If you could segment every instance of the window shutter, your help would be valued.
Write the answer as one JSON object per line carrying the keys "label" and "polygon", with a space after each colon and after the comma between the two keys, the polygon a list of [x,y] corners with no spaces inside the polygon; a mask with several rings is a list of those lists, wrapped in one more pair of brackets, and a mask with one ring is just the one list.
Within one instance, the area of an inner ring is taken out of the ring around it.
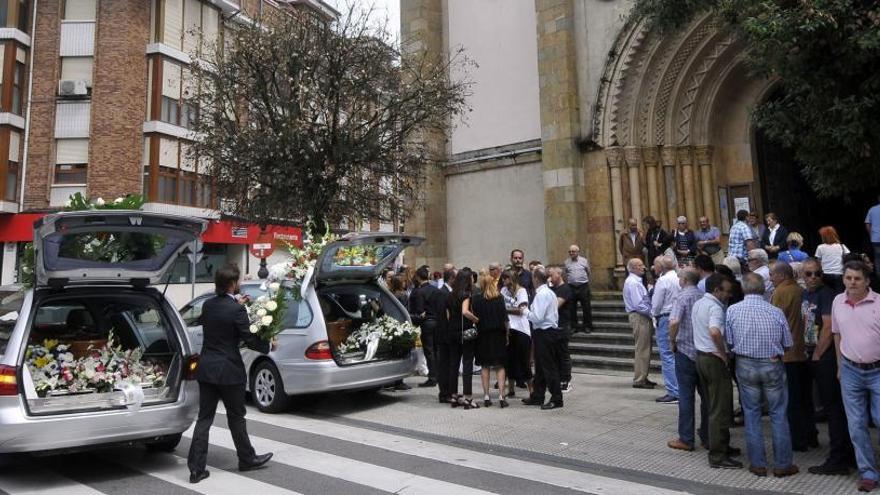
{"label": "window shutter", "polygon": [[89,136],[90,120],[90,102],[77,102],[75,103],[58,103],[56,107],[55,138],[86,138]]}
{"label": "window shutter", "polygon": [[199,47],[198,44],[200,35],[201,21],[201,2],[198,0],[185,0],[184,6],[183,41],[183,51],[191,56],[197,53]]}
{"label": "window shutter", "polygon": [[177,169],[178,167],[178,149],[179,145],[177,139],[160,138],[160,148],[159,165],[165,167]]}
{"label": "window shutter", "polygon": [[65,4],[64,17],[65,20],[96,20],[96,0],[66,0]]}
{"label": "window shutter", "polygon": [[56,164],[80,164],[88,162],[89,139],[58,139],[56,142]]}
{"label": "window shutter", "polygon": [[183,0],[164,0],[164,22],[163,43],[179,50],[182,48],[183,6]]}
{"label": "window shutter", "polygon": [[190,155],[191,145],[181,142],[180,147],[180,168],[185,171],[190,172],[196,172],[196,162]]}
{"label": "window shutter", "polygon": [[[212,54],[219,40],[220,24],[220,18],[218,10],[204,3],[202,9],[202,31],[203,37],[202,42],[203,44],[202,53]],[[212,59],[212,56],[203,56],[203,58]]]}
{"label": "window shutter", "polygon": [[9,160],[15,162],[20,162],[20,151],[21,137],[20,133],[11,130],[10,134],[9,155]]}
{"label": "window shutter", "polygon": [[162,92],[163,96],[167,96],[176,100],[180,100],[181,88],[181,73],[182,69],[180,65],[166,61],[163,61],[163,85]]}
{"label": "window shutter", "polygon": [[74,56],[94,56],[94,46],[95,22],[63,22],[61,26],[60,51],[59,54],[61,57]]}

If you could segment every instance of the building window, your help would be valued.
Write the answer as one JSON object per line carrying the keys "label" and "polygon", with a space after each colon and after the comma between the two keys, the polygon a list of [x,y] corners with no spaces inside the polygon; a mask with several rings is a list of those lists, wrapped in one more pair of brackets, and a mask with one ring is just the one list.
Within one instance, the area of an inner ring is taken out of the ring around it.
{"label": "building window", "polygon": [[218,42],[221,23],[219,10],[212,6],[198,0],[158,0],[157,5],[161,6],[163,23],[157,30],[158,40],[167,45],[191,55],[201,54],[205,49],[211,49]]}
{"label": "building window", "polygon": [[29,20],[30,2],[26,0],[18,0],[19,7],[18,14],[18,21],[17,26],[19,30],[25,33],[29,33]]}
{"label": "building window", "polygon": [[168,60],[163,60],[161,76],[162,81],[159,120],[190,129],[194,127],[199,115],[199,109],[195,102],[189,99],[195,94],[195,84],[191,71],[187,68]]}
{"label": "building window", "polygon": [[63,20],[96,20],[96,0],[64,0],[64,9]]}
{"label": "building window", "polygon": [[77,185],[84,185],[87,181],[87,164],[56,164],[54,184]]}
{"label": "building window", "polygon": [[58,139],[56,142],[56,153],[54,183],[59,184],[72,185],[70,184],[83,185],[87,183],[87,171],[89,139]]}
{"label": "building window", "polygon": [[159,173],[158,200],[159,202],[177,204],[178,172],[177,170],[164,167],[159,167]]}
{"label": "building window", "polygon": [[24,81],[25,65],[20,62],[16,62],[13,77],[12,104],[11,111],[16,114],[22,115],[22,89]]}

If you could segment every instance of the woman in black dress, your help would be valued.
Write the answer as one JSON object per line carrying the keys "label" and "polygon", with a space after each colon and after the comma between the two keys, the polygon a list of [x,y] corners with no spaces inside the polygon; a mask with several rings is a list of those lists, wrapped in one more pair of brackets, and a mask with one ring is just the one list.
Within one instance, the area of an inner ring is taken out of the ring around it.
{"label": "woman in black dress", "polygon": [[[472,386],[475,340],[463,340],[463,331],[473,327],[477,319],[469,309],[473,289],[472,272],[462,269],[456,276],[452,285],[452,293],[447,300],[447,324],[446,341],[448,357],[444,356],[448,377],[449,389],[451,393],[450,402],[452,407],[462,406],[466,409],[479,408],[478,404],[472,400]],[[462,395],[457,395],[459,371],[459,362],[462,367]]]}
{"label": "woman in black dress", "polygon": [[477,319],[478,334],[476,348],[476,363],[481,366],[481,375],[484,394],[484,406],[488,407],[492,405],[489,393],[490,373],[491,369],[495,369],[497,382],[499,386],[499,405],[503,408],[508,406],[505,396],[505,364],[507,360],[507,350],[509,323],[505,303],[498,289],[497,282],[487,271],[482,270],[478,281],[480,292],[471,298],[471,311]]}

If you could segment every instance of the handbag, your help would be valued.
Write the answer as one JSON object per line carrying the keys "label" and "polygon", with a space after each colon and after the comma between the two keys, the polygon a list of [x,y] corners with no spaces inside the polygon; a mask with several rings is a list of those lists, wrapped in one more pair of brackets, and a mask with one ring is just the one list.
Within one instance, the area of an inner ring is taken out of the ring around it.
{"label": "handbag", "polygon": [[476,325],[468,329],[464,329],[464,317],[462,312],[461,320],[462,320],[461,327],[462,325],[462,342],[467,342],[472,341],[476,339],[478,335],[478,331],[477,330]]}

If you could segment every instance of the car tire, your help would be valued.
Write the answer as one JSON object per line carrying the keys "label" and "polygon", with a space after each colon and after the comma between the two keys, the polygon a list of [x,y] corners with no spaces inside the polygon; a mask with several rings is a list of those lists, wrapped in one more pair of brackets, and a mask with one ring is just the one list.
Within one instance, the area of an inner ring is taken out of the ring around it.
{"label": "car tire", "polygon": [[151,452],[162,452],[169,453],[174,451],[182,439],[182,433],[175,434],[164,436],[157,440],[152,440],[145,443],[146,449]]}
{"label": "car tire", "polygon": [[276,366],[270,360],[263,360],[256,365],[251,375],[250,389],[253,401],[260,411],[266,413],[278,413],[286,410],[289,404],[289,398],[285,392],[283,382],[280,374]]}

